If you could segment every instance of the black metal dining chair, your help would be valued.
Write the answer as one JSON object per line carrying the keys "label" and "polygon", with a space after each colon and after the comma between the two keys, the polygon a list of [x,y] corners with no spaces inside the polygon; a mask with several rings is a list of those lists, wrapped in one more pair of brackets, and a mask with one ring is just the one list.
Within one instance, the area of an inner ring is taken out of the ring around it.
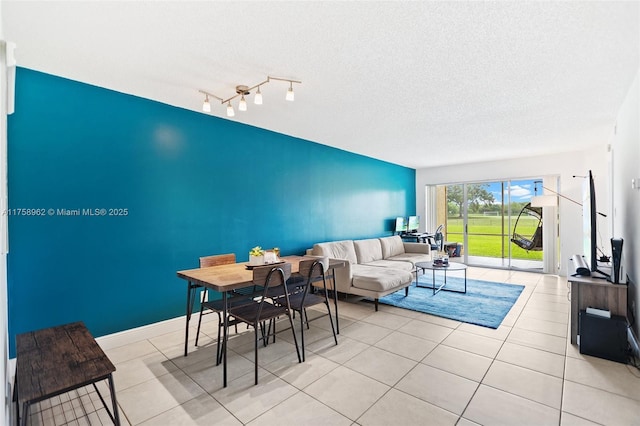
{"label": "black metal dining chair", "polygon": [[[336,332],[331,313],[325,272],[328,265],[328,258],[321,259],[302,260],[299,265],[299,273],[304,278],[305,282],[300,291],[293,293],[289,297],[290,308],[300,315],[301,333],[302,361],[305,361],[304,329],[305,323],[308,330],[310,321],[307,314],[307,308],[322,304],[326,306],[327,310],[327,314],[329,318],[334,339],[336,345],[338,344]],[[322,283],[322,287],[317,288],[320,294],[314,293],[314,283],[318,284]]]}
{"label": "black metal dining chair", "polygon": [[[291,274],[291,263],[284,263],[277,266],[258,267],[253,269],[253,284],[264,286],[261,295],[253,299],[252,303],[239,306],[234,306],[229,309],[229,315],[239,322],[243,322],[254,328],[255,376],[255,384],[258,385],[258,343],[260,339],[266,345],[271,335],[275,335],[275,321],[278,317],[287,316],[292,330],[298,361],[302,363],[290,307],[287,280]],[[274,302],[268,291],[281,287],[284,292],[278,303]],[[264,326],[269,321],[269,327]]]}
{"label": "black metal dining chair", "polygon": [[[202,317],[207,314],[216,313],[218,317],[217,344],[216,349],[216,365],[220,364],[222,360],[222,354],[224,349],[221,345],[221,333],[224,326],[222,315],[223,311],[223,300],[219,299],[215,300],[207,300],[210,293],[209,289],[205,288],[202,294],[202,299],[200,312],[196,334],[195,346],[198,346],[199,335],[201,327]],[[201,268],[215,266],[217,266],[236,263],[236,257],[233,252],[228,254],[215,255],[200,257],[199,259]],[[246,297],[233,296],[228,298],[228,307],[249,303],[251,301]],[[229,317],[230,325],[234,325],[237,334],[237,321]]]}

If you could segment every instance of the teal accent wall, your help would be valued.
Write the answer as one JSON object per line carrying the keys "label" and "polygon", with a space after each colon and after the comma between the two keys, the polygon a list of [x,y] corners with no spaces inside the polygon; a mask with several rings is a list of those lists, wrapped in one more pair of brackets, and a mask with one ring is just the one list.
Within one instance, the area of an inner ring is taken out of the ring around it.
{"label": "teal accent wall", "polygon": [[392,218],[415,213],[415,170],[410,169],[266,130],[22,68],[17,69],[15,112],[8,121],[9,236],[8,277],[10,350],[13,356],[15,334],[78,320],[84,321],[95,337],[183,315],[185,310],[186,282],[175,277],[178,270],[198,267],[198,256],[234,252],[240,261],[246,261],[251,246],[280,247],[283,254],[301,254],[315,242],[390,235]]}

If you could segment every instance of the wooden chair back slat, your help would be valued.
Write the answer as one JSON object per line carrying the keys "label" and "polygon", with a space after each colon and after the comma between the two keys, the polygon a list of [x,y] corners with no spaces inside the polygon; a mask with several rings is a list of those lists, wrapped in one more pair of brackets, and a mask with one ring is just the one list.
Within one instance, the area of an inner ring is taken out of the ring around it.
{"label": "wooden chair back slat", "polygon": [[[269,265],[258,267],[253,268],[253,284],[264,286],[267,278],[272,269],[277,268],[283,269],[285,282],[291,275],[291,263],[281,263],[283,264]],[[282,275],[273,273],[270,281],[268,284],[269,287],[273,287],[284,284],[282,280]]]}
{"label": "wooden chair back slat", "polygon": [[200,263],[200,268],[230,264],[236,263],[236,257],[234,253],[227,254],[215,255],[200,257],[199,259]]}
{"label": "wooden chair back slat", "polygon": [[309,274],[314,263],[318,262],[317,265],[321,265],[322,269],[318,266],[314,268],[312,278],[316,278],[321,277],[323,270],[326,271],[329,262],[328,257],[320,257],[312,259],[300,261],[299,266],[299,273],[305,280],[309,278]]}

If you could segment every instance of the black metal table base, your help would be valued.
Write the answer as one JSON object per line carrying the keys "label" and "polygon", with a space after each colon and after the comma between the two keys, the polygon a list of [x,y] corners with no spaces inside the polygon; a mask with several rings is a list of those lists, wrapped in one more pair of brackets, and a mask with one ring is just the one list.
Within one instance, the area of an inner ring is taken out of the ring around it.
{"label": "black metal table base", "polygon": [[[416,265],[416,287],[419,288],[433,289],[433,295],[434,295],[441,291],[445,291],[466,294],[467,290],[467,272],[466,268],[461,270],[465,271],[464,272],[464,290],[453,289],[451,288],[446,288],[447,280],[447,267],[441,267],[437,269],[425,268],[420,267]],[[432,285],[419,285],[418,274],[418,269],[422,269],[423,274],[428,269],[432,269]],[[444,282],[437,287],[435,277],[436,270],[440,270],[444,271]]]}

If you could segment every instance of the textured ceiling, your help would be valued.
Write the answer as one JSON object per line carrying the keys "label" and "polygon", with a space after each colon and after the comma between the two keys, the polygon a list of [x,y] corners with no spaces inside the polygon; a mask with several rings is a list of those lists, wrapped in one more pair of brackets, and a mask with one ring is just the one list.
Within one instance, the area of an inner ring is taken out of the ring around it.
{"label": "textured ceiling", "polygon": [[[575,150],[607,142],[615,124],[616,114],[640,66],[640,10],[638,2],[235,2],[208,1],[64,2],[2,1],[3,38],[17,43],[16,57],[18,65],[200,112],[203,98],[198,92],[199,88],[226,98],[232,95],[237,84],[254,85],[269,75],[301,80],[294,104],[283,100],[288,84],[274,81],[264,88],[264,104],[236,114],[233,120],[414,168],[512,158]],[[224,107],[214,102],[212,114],[226,119]]]}

